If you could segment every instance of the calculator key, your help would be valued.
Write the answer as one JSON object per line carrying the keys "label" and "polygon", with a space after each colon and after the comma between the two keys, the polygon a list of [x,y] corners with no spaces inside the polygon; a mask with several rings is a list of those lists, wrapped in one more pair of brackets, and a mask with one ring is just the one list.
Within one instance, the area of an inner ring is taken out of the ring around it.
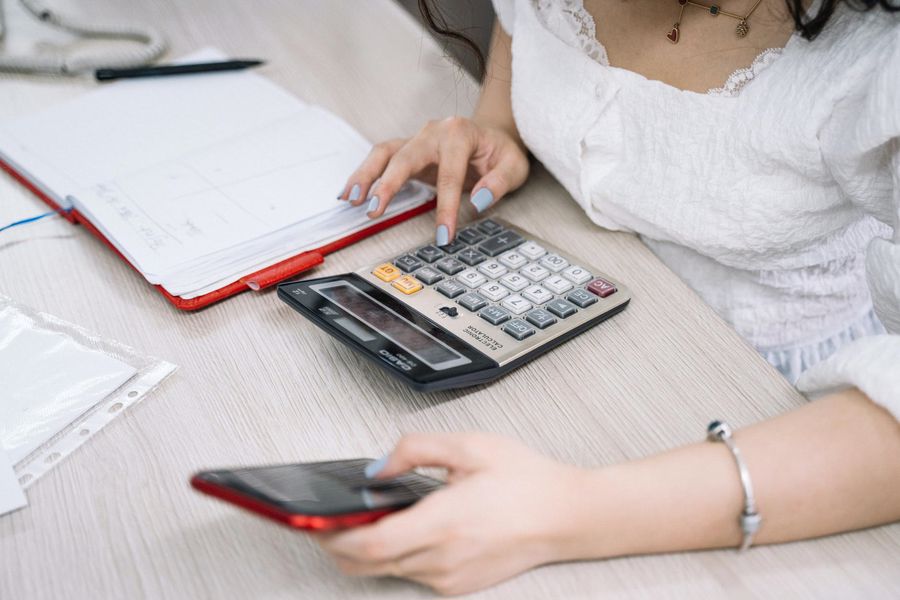
{"label": "calculator key", "polygon": [[530,260],[536,260],[538,259],[547,253],[546,249],[532,241],[527,241],[516,250]]}
{"label": "calculator key", "polygon": [[503,327],[503,331],[509,334],[520,341],[534,334],[535,330],[527,323],[520,319],[515,319],[510,321]]}
{"label": "calculator key", "polygon": [[505,287],[494,281],[490,281],[479,288],[479,293],[493,302],[497,302],[509,294],[509,291]]}
{"label": "calculator key", "polygon": [[457,301],[459,304],[470,311],[474,312],[488,305],[488,301],[477,293],[473,292],[469,292],[460,297]]}
{"label": "calculator key", "polygon": [[557,273],[565,268],[569,265],[568,261],[560,256],[555,254],[549,254],[540,259],[540,264],[555,273]]}
{"label": "calculator key", "polygon": [[501,225],[490,219],[486,219],[476,225],[477,229],[483,233],[489,236],[493,235],[505,229]]}
{"label": "calculator key", "polygon": [[540,329],[544,329],[557,322],[557,319],[547,311],[543,309],[534,309],[525,316],[527,321]]}
{"label": "calculator key", "polygon": [[570,281],[558,275],[553,275],[542,281],[541,285],[543,286],[555,294],[562,294],[568,291],[574,287]]}
{"label": "calculator key", "polygon": [[543,287],[539,285],[533,285],[522,292],[522,296],[534,303],[539,305],[549,301],[553,298],[553,294]]}
{"label": "calculator key", "polygon": [[439,247],[440,250],[447,254],[454,254],[459,251],[464,249],[466,246],[465,244],[458,240],[455,239],[446,245],[440,246]]}
{"label": "calculator key", "polygon": [[444,275],[430,266],[426,266],[416,270],[415,277],[426,284],[431,285],[444,279]]}
{"label": "calculator key", "polygon": [[529,285],[530,285],[530,281],[518,273],[508,273],[499,280],[501,284],[508,288],[510,290],[514,292],[520,291]]}
{"label": "calculator key", "polygon": [[593,294],[589,293],[583,289],[578,288],[570,292],[566,297],[566,299],[581,308],[585,308],[598,301],[597,298]]}
{"label": "calculator key", "polygon": [[457,234],[457,238],[467,244],[475,244],[485,239],[485,235],[481,233],[476,229],[471,227],[462,230]]}
{"label": "calculator key", "polygon": [[478,246],[481,251],[490,256],[496,256],[521,244],[525,240],[518,233],[507,230],[487,239]]}
{"label": "calculator key", "polygon": [[479,313],[480,316],[489,322],[494,325],[499,325],[511,318],[511,314],[504,308],[497,306],[489,306],[482,309]]}
{"label": "calculator key", "polygon": [[401,276],[401,271],[396,267],[389,263],[384,263],[375,268],[372,272],[373,275],[386,282],[390,282]]}
{"label": "calculator key", "polygon": [[436,247],[432,245],[428,245],[421,248],[416,252],[416,256],[428,263],[432,263],[437,260],[443,257],[444,253]]}
{"label": "calculator key", "polygon": [[410,255],[403,255],[395,260],[394,264],[400,268],[406,273],[414,271],[423,265],[422,261]]}
{"label": "calculator key", "polygon": [[441,293],[451,299],[461,295],[467,291],[467,288],[455,280],[446,280],[441,283],[435,288]]}
{"label": "calculator key", "polygon": [[532,304],[520,295],[516,294],[508,296],[501,301],[501,305],[514,314],[518,315],[523,313],[532,308]]}
{"label": "calculator key", "polygon": [[582,267],[575,265],[571,265],[562,271],[562,276],[570,280],[575,284],[580,285],[591,279],[592,274],[590,273]]}
{"label": "calculator key", "polygon": [[532,263],[520,270],[521,274],[533,282],[536,283],[541,281],[550,275],[550,271],[539,264]]}
{"label": "calculator key", "polygon": [[481,285],[488,280],[485,276],[474,269],[470,268],[463,271],[458,275],[457,280],[471,288],[475,288]]}
{"label": "calculator key", "polygon": [[499,257],[499,261],[507,267],[511,269],[519,269],[527,264],[528,260],[525,256],[515,251],[509,251]]}
{"label": "calculator key", "polygon": [[466,248],[457,255],[457,258],[463,262],[471,266],[474,266],[488,259],[486,256],[474,248]]}
{"label": "calculator key", "polygon": [[563,319],[577,312],[577,308],[572,304],[562,299],[554,299],[545,306],[546,310]]}
{"label": "calculator key", "polygon": [[601,278],[597,278],[586,287],[587,290],[602,298],[608,297],[617,291],[617,289],[614,284]]}
{"label": "calculator key", "polygon": [[491,279],[496,279],[507,273],[507,268],[497,261],[491,261],[481,264],[477,269]]}
{"label": "calculator key", "polygon": [[451,276],[462,271],[466,268],[464,264],[455,258],[449,257],[445,257],[434,264],[438,269]]}
{"label": "calculator key", "polygon": [[392,282],[392,286],[399,290],[405,294],[410,295],[415,293],[423,289],[423,285],[412,276],[410,275],[405,275]]}

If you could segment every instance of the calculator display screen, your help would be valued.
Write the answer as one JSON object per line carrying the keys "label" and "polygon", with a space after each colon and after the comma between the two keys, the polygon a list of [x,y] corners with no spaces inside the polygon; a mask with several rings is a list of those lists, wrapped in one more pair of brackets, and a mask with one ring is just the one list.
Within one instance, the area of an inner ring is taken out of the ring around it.
{"label": "calculator display screen", "polygon": [[389,340],[400,346],[410,354],[435,370],[446,369],[470,363],[470,359],[463,356],[416,325],[411,323],[346,281],[311,286],[315,291],[331,301]]}

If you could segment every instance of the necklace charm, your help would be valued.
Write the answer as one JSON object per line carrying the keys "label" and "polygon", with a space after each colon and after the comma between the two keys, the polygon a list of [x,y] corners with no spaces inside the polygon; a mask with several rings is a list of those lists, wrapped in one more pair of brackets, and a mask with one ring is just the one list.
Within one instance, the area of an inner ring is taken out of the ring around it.
{"label": "necklace charm", "polygon": [[748,34],[750,29],[747,20],[741,20],[738,24],[736,28],[736,34],[738,38],[744,38]]}
{"label": "necklace charm", "polygon": [[679,27],[680,23],[675,23],[672,29],[668,32],[667,37],[669,41],[673,44],[677,44],[679,39],[680,32]]}

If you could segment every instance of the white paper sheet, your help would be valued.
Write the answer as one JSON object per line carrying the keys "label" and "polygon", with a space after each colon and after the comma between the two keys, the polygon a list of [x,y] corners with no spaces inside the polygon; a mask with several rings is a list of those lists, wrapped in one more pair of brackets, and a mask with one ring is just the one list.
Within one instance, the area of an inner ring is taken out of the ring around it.
{"label": "white paper sheet", "polygon": [[29,318],[11,308],[0,309],[0,444],[5,448],[8,459],[15,464],[46,442],[133,376],[136,369],[105,354],[80,345],[64,334],[32,327]]}
{"label": "white paper sheet", "polygon": [[27,500],[15,474],[12,465],[3,448],[0,445],[0,515],[19,509],[27,505]]}

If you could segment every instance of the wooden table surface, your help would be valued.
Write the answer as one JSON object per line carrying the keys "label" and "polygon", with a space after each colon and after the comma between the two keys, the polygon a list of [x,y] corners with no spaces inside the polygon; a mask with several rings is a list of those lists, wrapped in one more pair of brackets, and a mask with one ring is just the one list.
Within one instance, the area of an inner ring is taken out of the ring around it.
{"label": "wooden table surface", "polygon": [[[180,369],[149,397],[122,416],[28,490],[29,507],[0,519],[0,598],[414,598],[430,596],[425,589],[400,580],[346,579],[305,536],[194,493],[187,485],[189,475],[200,468],[382,455],[402,432],[480,430],[509,434],[556,458],[587,466],[635,458],[703,438],[705,423],[717,416],[741,426],[801,404],[804,400],[633,236],[598,230],[550,176],[538,168],[529,183],[492,212],[607,269],[630,285],[635,297],[627,311],[491,385],[457,392],[424,394],[411,391],[313,327],[268,292],[243,294],[195,314],[179,313],[85,231],[56,218],[9,231],[0,236],[0,293],[179,365]],[[262,56],[270,62],[260,71],[306,100],[338,113],[372,140],[412,133],[427,119],[470,113],[478,86],[444,59],[438,46],[399,8],[390,1],[163,0],[53,2],[71,13],[152,24],[167,32],[174,57],[212,44],[235,56]],[[729,550],[566,564],[541,568],[478,595],[484,598],[837,597],[896,597],[900,588],[900,525],[817,540],[755,549],[743,556]],[[426,214],[329,257],[315,276],[350,271],[433,234],[433,214]],[[92,88],[91,82],[4,76],[0,81],[0,119],[22,114]],[[42,204],[5,176],[0,177],[0,223],[42,212]],[[33,39],[57,39],[25,19],[14,3],[10,3],[10,48],[29,48]]]}

